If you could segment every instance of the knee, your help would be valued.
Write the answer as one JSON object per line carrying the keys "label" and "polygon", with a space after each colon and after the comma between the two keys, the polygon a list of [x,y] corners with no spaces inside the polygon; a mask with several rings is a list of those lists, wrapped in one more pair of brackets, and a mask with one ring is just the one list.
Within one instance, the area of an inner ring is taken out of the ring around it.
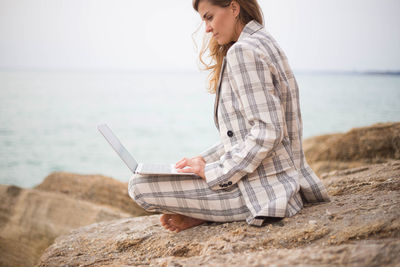
{"label": "knee", "polygon": [[128,192],[130,197],[141,207],[147,211],[152,211],[152,209],[153,205],[148,201],[149,199],[150,198],[146,197],[150,192],[148,192],[148,188],[149,188],[146,177],[142,177],[141,175],[135,174],[129,179],[128,186]]}
{"label": "knee", "polygon": [[136,202],[137,199],[140,198],[141,194],[139,190],[140,188],[140,176],[136,174],[135,174],[129,179],[128,186],[128,192],[130,197]]}

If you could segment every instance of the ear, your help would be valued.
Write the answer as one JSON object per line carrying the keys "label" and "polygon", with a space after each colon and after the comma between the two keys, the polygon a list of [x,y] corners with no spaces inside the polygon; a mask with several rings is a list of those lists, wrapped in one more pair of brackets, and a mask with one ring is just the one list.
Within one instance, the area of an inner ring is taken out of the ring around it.
{"label": "ear", "polygon": [[240,14],[240,5],[234,0],[231,3],[231,9],[235,18],[236,17]]}

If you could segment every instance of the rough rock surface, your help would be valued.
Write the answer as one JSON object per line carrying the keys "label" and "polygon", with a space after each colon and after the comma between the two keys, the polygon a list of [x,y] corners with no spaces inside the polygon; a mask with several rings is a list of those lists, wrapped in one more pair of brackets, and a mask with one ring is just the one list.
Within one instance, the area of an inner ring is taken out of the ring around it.
{"label": "rough rock surface", "polygon": [[307,160],[315,172],[320,175],[324,173],[336,170],[340,170],[358,167],[368,164],[375,163],[382,163],[392,159],[400,160],[400,122],[393,123],[380,123],[367,127],[355,128],[346,133],[331,134],[314,137],[304,140],[303,145]]}
{"label": "rough rock surface", "polygon": [[41,184],[35,187],[35,189],[45,191],[62,193],[75,198],[85,200],[97,204],[109,206],[109,208],[118,209],[124,212],[129,213],[134,216],[139,216],[152,214],[145,211],[134,202],[128,195],[128,187],[127,183],[120,182],[112,178],[101,175],[82,175],[64,172],[54,172],[47,176]]}
{"label": "rough rock surface", "polygon": [[183,231],[177,234],[166,231],[159,224],[159,215],[102,222],[74,230],[70,234],[57,238],[56,242],[46,250],[37,266],[215,266],[260,266],[315,265],[390,266],[397,266],[400,261],[400,160],[382,164],[370,165],[361,168],[339,171],[326,177],[324,181],[332,197],[332,202],[317,205],[307,206],[296,216],[266,223],[263,227],[252,227],[243,222],[237,222],[220,224],[214,223],[206,224]]}
{"label": "rough rock surface", "polygon": [[62,194],[50,192],[45,192],[33,189],[24,189],[14,186],[8,186],[0,185],[0,266],[34,266],[38,261],[44,250],[51,244],[57,236],[68,233],[72,229],[98,222],[130,217],[131,215],[118,210],[94,204],[83,200],[79,200]]}

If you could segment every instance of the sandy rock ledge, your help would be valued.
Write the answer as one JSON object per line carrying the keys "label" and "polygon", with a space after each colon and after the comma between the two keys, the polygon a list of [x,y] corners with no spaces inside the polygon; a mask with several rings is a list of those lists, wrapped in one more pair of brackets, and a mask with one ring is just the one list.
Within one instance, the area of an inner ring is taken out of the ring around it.
{"label": "sandy rock ledge", "polygon": [[327,176],[324,181],[332,197],[332,202],[318,205],[307,206],[296,216],[277,221],[270,221],[262,227],[252,227],[243,222],[237,222],[221,224],[210,223],[175,234],[162,229],[159,224],[159,215],[122,219],[94,224],[74,230],[69,234],[57,238],[54,244],[46,250],[37,266],[222,266],[264,266],[311,265],[394,266],[400,262],[400,161],[394,161],[382,164],[370,165],[364,167],[337,172]]}

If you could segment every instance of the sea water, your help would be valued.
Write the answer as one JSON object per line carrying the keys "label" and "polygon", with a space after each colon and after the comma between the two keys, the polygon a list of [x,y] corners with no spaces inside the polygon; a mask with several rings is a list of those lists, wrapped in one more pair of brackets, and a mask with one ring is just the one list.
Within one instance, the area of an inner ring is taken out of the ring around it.
{"label": "sea water", "polygon": [[[37,72],[3,71],[0,74],[0,184],[13,184],[24,187],[31,187],[37,185],[51,172],[62,171],[84,174],[101,174],[126,182],[132,174],[98,131],[97,124],[107,123],[125,146],[139,162],[160,163],[174,163],[184,157],[191,157],[196,155],[218,141],[218,134],[213,121],[214,96],[206,92],[206,74],[196,72]],[[299,86],[305,138],[317,135],[347,131],[354,127],[366,126],[377,122],[400,121],[400,76],[340,74],[296,74]]]}

